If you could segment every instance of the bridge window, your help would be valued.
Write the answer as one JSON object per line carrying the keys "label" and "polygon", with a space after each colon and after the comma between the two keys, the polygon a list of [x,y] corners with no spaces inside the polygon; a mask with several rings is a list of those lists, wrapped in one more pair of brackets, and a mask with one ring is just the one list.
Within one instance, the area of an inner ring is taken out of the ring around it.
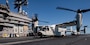
{"label": "bridge window", "polygon": [[2,31],[3,30],[3,26],[0,26],[0,31]]}

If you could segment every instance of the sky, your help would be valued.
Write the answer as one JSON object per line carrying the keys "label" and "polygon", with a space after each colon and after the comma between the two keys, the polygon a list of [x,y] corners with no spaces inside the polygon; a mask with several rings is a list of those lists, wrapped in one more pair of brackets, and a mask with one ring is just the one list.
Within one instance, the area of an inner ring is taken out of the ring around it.
{"label": "sky", "polygon": [[[28,2],[29,2],[27,6],[23,6],[23,10],[24,10],[28,12],[28,16],[31,18],[36,12],[38,15],[39,20],[44,21],[50,22],[48,23],[39,22],[40,25],[45,25],[56,24],[60,24],[65,22],[69,22],[70,21],[75,20],[76,13],[74,12],[72,12],[64,10],[57,10],[56,7],[59,7],[57,6],[67,8],[75,10],[80,9],[86,9],[90,8],[90,0],[28,0]],[[82,27],[86,25],[88,26],[87,33],[90,33],[90,12],[85,12],[87,13],[82,13],[83,17],[83,23]],[[10,10],[14,12],[17,12],[17,9],[14,9],[14,4],[13,6],[14,2],[13,1],[15,0],[9,0]],[[0,2],[0,3],[5,4],[5,0],[1,1]]]}

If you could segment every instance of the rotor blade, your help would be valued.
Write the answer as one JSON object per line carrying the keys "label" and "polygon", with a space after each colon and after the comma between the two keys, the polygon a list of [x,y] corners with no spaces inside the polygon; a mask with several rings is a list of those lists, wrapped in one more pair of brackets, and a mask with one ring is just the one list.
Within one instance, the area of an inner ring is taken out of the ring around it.
{"label": "rotor blade", "polygon": [[50,22],[38,20],[41,21],[40,22],[48,23]]}
{"label": "rotor blade", "polygon": [[77,12],[77,11],[70,9],[59,7],[55,8],[58,9],[70,11]]}
{"label": "rotor blade", "polygon": [[90,11],[90,9],[84,9],[86,10],[82,10],[80,11],[84,13]]}
{"label": "rotor blade", "polygon": [[32,22],[38,21],[38,16],[37,15],[39,14],[34,14],[34,16],[32,18]]}
{"label": "rotor blade", "polygon": [[38,14],[35,14],[35,20],[38,20]]}

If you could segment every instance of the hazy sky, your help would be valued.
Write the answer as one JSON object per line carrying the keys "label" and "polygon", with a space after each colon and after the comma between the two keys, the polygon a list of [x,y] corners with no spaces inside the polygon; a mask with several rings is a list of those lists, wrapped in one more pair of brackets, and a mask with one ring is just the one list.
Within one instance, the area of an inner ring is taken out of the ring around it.
{"label": "hazy sky", "polygon": [[[31,17],[32,17],[33,14],[37,13],[39,18],[39,20],[51,22],[49,23],[45,23],[41,22],[38,24],[44,25],[53,24],[57,24],[65,22],[69,22],[70,21],[75,20],[76,13],[74,12],[67,11],[63,10],[57,10],[56,7],[58,6],[68,8],[75,10],[80,9],[86,9],[90,8],[90,0],[28,0],[29,2],[28,6],[23,6],[23,9],[28,12],[28,16]],[[82,14],[83,16],[83,26],[86,25],[88,25],[88,29],[87,32],[90,33],[90,12],[87,12]],[[9,3],[11,11],[16,12],[18,11],[15,9],[14,8],[13,3],[14,5],[13,1],[15,0],[9,0]],[[1,3],[5,4],[5,0],[1,1],[0,2]]]}

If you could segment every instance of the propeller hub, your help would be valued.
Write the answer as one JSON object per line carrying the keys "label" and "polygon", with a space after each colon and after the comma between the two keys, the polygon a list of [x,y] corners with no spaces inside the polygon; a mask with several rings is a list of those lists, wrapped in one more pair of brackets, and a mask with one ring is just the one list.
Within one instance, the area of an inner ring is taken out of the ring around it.
{"label": "propeller hub", "polygon": [[78,8],[77,13],[81,13],[81,9],[79,9]]}

